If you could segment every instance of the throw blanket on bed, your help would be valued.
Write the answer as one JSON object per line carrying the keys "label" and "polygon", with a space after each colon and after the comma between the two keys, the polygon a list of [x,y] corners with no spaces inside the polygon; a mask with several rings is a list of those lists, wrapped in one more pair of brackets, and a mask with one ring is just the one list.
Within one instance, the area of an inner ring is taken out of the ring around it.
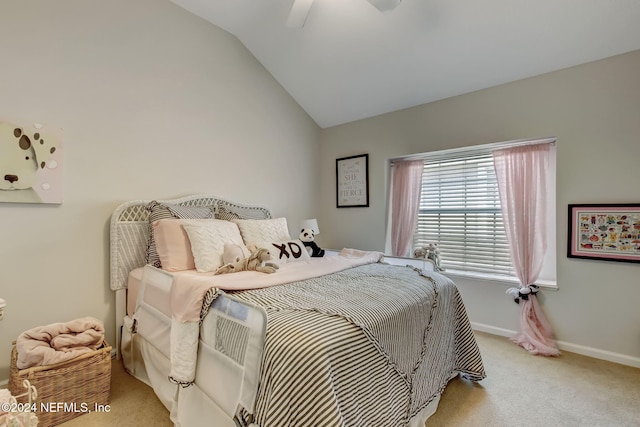
{"label": "throw blanket on bed", "polygon": [[206,314],[209,305],[216,297],[219,291],[242,290],[271,287],[316,277],[345,270],[354,267],[371,263],[377,263],[384,255],[379,252],[370,252],[353,249],[343,249],[339,256],[316,258],[311,262],[293,262],[285,264],[274,274],[266,274],[254,271],[247,271],[223,275],[203,274],[194,272],[174,273],[174,279],[171,289],[170,301],[172,314],[172,324],[170,342],[170,380],[186,387],[194,382],[197,355],[199,330],[199,322]]}
{"label": "throw blanket on bed", "polygon": [[[432,313],[437,303],[437,291],[434,280],[407,268],[395,268],[382,264],[377,264],[336,273],[330,276],[323,276],[288,285],[264,289],[259,292],[253,292],[253,303],[275,309],[314,311],[330,316],[339,316],[361,328],[363,332],[376,347],[405,379],[410,379],[414,370],[420,363],[424,355],[423,349],[427,330],[431,327]],[[392,271],[393,281],[389,280],[389,271]]]}
{"label": "throw blanket on bed", "polygon": [[[284,271],[283,277],[290,277],[287,268],[298,268],[306,263],[289,263],[273,275],[260,275],[267,283],[265,288],[236,292],[231,289],[222,291],[210,284],[198,300],[200,312],[195,319],[204,318],[210,303],[224,292],[236,298],[264,309],[267,317],[267,334],[263,352],[261,376],[254,409],[249,404],[237,414],[237,423],[244,426],[254,423],[263,427],[290,425],[365,426],[406,426],[432,402],[437,400],[451,378],[460,373],[475,381],[485,377],[482,361],[459,293],[452,281],[438,273],[420,271],[410,268],[368,261],[359,266],[339,269],[332,273],[289,282],[286,286],[276,286],[267,280]],[[174,316],[171,340],[171,376],[178,374],[193,380],[198,339],[198,321],[177,322]],[[192,286],[189,276],[176,275],[173,286],[188,294],[183,286]],[[344,262],[335,256],[318,263]],[[192,351],[176,351],[175,345],[184,345]],[[185,357],[180,360],[174,358],[178,354]]]}
{"label": "throw blanket on bed", "polygon": [[[439,396],[450,379],[461,371],[474,381],[484,378],[485,374],[479,352],[457,288],[444,275],[428,272],[428,277],[408,267],[372,264],[326,276],[278,287],[231,293],[234,297],[266,308],[268,321],[262,375],[254,414],[241,413],[242,424],[255,423],[263,427],[289,425],[364,426],[407,426],[413,417]],[[382,384],[378,389],[371,384]]]}
{"label": "throw blanket on bed", "polygon": [[104,327],[102,321],[91,317],[83,317],[64,323],[55,323],[30,329],[22,333],[16,341],[17,358],[16,365],[18,369],[24,369],[36,366],[48,365],[65,362],[86,353],[97,350],[104,342]]}

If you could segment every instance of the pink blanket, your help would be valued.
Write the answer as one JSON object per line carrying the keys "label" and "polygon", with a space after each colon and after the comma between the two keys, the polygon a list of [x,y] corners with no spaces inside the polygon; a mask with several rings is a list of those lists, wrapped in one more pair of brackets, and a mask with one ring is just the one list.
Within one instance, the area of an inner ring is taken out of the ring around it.
{"label": "pink blanket", "polygon": [[102,321],[91,317],[83,317],[64,323],[55,323],[44,326],[35,327],[22,333],[18,338],[16,342],[17,358],[16,365],[18,369],[25,369],[36,366],[49,365],[67,361],[86,353],[97,350],[104,343],[104,327]]}
{"label": "pink blanket", "polygon": [[192,271],[173,273],[174,280],[171,290],[171,307],[173,319],[182,322],[198,322],[205,294],[212,287],[224,290],[242,290],[262,288],[294,282],[333,273],[361,265],[378,262],[384,257],[381,252],[362,251],[348,248],[342,250],[338,256],[329,256],[318,258],[313,258],[309,261],[290,262],[282,265],[276,273],[269,274],[253,271],[244,271],[236,273],[220,275],[213,275],[213,273],[199,273]]}

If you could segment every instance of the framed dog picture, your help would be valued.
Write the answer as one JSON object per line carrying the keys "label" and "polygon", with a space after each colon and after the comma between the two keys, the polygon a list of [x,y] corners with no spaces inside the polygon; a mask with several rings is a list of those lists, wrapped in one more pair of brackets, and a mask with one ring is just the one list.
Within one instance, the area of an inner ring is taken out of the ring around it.
{"label": "framed dog picture", "polygon": [[579,258],[640,263],[640,204],[587,204],[583,205],[571,204],[568,208],[568,245],[567,256],[571,258]]}
{"label": "framed dog picture", "polygon": [[369,207],[368,168],[368,154],[353,156],[336,159],[336,200],[338,208],[347,207]]}
{"label": "framed dog picture", "polygon": [[19,122],[14,120],[10,121],[0,120],[0,203],[47,203],[58,204],[62,203],[62,129],[35,123]]}

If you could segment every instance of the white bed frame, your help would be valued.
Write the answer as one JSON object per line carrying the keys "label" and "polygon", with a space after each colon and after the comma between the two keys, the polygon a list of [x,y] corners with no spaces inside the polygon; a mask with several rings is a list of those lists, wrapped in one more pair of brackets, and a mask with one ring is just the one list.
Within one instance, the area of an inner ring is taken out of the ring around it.
{"label": "white bed frame", "polygon": [[[116,332],[116,356],[120,358],[120,344],[127,304],[127,284],[129,272],[146,264],[146,250],[149,233],[149,212],[145,209],[152,199],[129,201],[118,206],[112,215],[110,226],[110,288],[115,292],[116,306],[115,320]],[[268,219],[272,217],[270,210],[264,207],[237,203],[208,194],[200,194],[165,200],[157,200],[158,202],[193,207],[212,207],[223,206],[234,212],[244,213],[247,217]]]}

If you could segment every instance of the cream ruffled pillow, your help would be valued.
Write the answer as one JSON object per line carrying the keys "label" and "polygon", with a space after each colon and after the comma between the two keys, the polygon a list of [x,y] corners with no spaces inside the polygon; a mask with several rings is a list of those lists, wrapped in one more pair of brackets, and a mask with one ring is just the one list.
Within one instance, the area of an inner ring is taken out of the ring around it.
{"label": "cream ruffled pillow", "polygon": [[183,226],[189,238],[193,255],[195,265],[197,272],[212,272],[223,265],[224,244],[231,244],[244,246],[243,240],[237,225],[233,222],[223,220],[211,219],[209,220],[183,220]]}
{"label": "cream ruffled pillow", "polygon": [[245,219],[237,219],[231,220],[238,226],[244,242],[245,246],[261,242],[278,242],[291,240],[287,224],[286,218],[282,217],[281,218],[257,220]]}

